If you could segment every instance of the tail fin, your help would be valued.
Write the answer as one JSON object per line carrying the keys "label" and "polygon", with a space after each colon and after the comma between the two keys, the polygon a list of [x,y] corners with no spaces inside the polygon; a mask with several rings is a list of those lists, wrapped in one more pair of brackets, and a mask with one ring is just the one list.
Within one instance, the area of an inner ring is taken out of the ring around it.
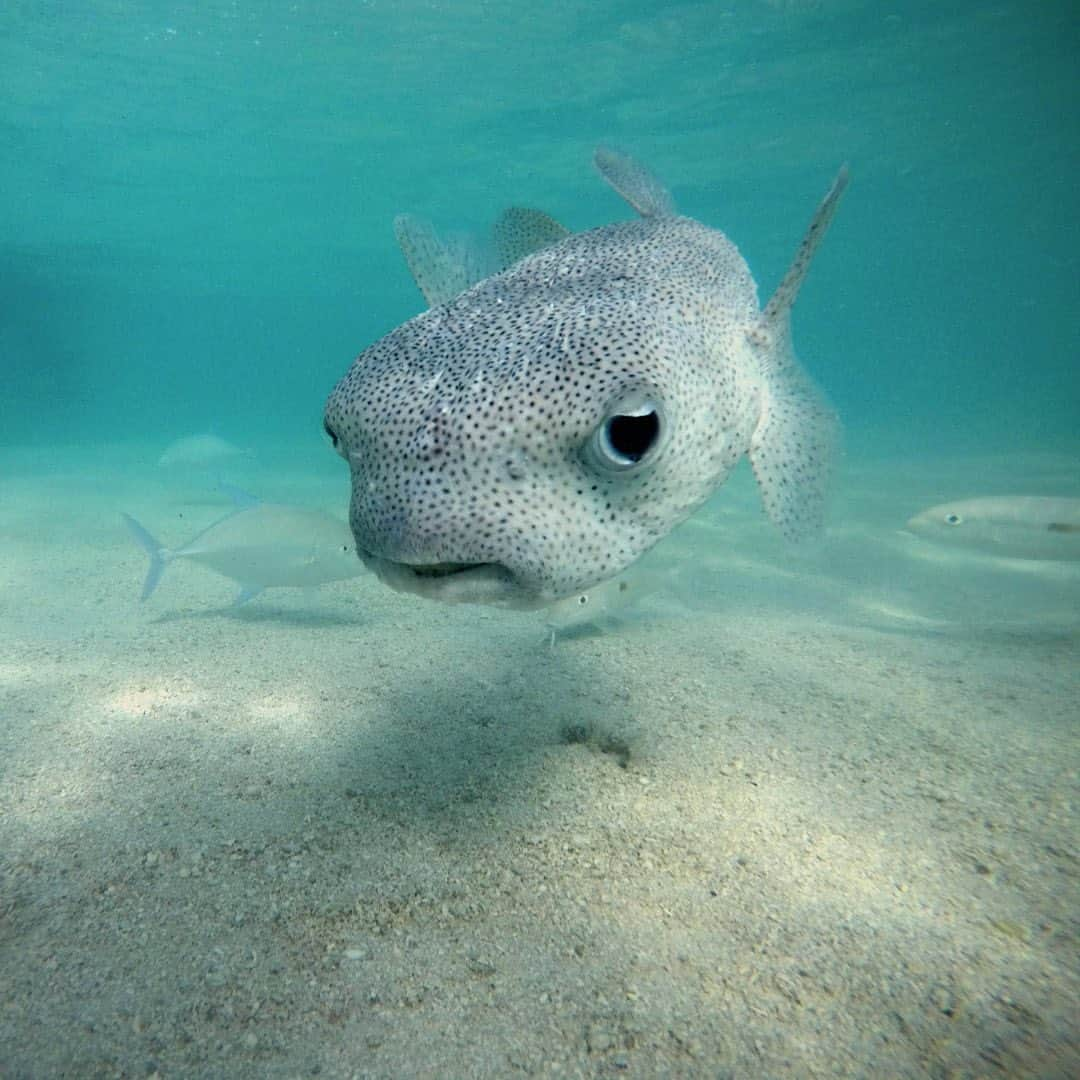
{"label": "tail fin", "polygon": [[834,412],[796,359],[791,339],[791,310],[813,257],[830,223],[849,178],[846,166],[842,168],[815,215],[784,278],[762,312],[759,322],[748,338],[758,358],[764,382],[762,413],[752,440],[749,455],[768,516],[793,541],[819,532],[823,524],[825,500],[839,429]]}
{"label": "tail fin", "polygon": [[784,277],[763,311],[761,320],[764,330],[776,333],[784,332],[789,315],[812,260],[832,221],[840,199],[849,182],[848,166],[844,164],[840,169],[825,197],[819,205],[796,254]]}
{"label": "tail fin", "polygon": [[140,600],[145,601],[153,592],[157,586],[164,571],[167,560],[167,550],[138,522],[128,514],[122,513],[121,515],[136,542],[142,547],[149,557],[150,565],[144,582]]}

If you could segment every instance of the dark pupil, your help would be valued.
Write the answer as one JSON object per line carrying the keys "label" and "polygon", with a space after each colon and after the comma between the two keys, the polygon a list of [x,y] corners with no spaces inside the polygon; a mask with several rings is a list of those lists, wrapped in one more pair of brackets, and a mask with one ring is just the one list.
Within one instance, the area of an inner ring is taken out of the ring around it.
{"label": "dark pupil", "polygon": [[641,416],[618,415],[609,420],[608,433],[611,446],[619,454],[632,461],[640,460],[655,441],[659,430],[659,420],[655,411]]}

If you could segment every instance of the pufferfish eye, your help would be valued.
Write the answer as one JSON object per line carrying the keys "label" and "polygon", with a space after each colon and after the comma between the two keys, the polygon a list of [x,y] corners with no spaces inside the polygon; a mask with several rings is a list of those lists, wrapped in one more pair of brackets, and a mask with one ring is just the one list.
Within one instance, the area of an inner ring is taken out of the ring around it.
{"label": "pufferfish eye", "polygon": [[346,448],[339,437],[326,420],[323,423],[324,430],[330,439],[333,449],[341,456],[347,459]]}
{"label": "pufferfish eye", "polygon": [[647,459],[660,443],[666,431],[662,407],[652,398],[639,393],[618,401],[595,430],[587,446],[587,455],[592,463],[608,471],[624,471],[632,469]]}
{"label": "pufferfish eye", "polygon": [[945,515],[944,519],[945,523],[951,526],[955,526],[961,524],[963,519],[959,514],[954,513],[950,513]]}

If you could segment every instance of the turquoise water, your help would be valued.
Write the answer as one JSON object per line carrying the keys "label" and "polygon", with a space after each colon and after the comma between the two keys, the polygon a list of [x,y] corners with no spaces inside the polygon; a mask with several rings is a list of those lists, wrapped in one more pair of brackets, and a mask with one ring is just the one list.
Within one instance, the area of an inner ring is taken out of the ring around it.
{"label": "turquoise water", "polygon": [[764,292],[771,290],[838,163],[849,160],[854,182],[796,313],[799,352],[840,408],[851,445],[871,450],[1004,452],[1075,444],[1078,411],[1077,156],[1080,120],[1075,59],[1079,38],[1075,4],[814,2],[507,4],[406,2],[310,4],[10,3],[0,20],[3,108],[0,348],[5,374],[0,439],[13,444],[172,438],[209,427],[242,443],[319,437],[322,400],[355,353],[421,307],[390,233],[392,216],[408,209],[449,227],[483,224],[506,204],[537,205],[577,229],[626,215],[591,171],[590,151],[601,140],[629,149],[667,180],[684,211],[724,230],[741,246]]}
{"label": "turquoise water", "polygon": [[[431,1078],[531,1076],[1008,1078],[1080,1076],[1077,889],[1080,566],[1071,519],[1052,524],[1061,559],[1025,560],[924,541],[900,530],[910,514],[949,499],[991,494],[1080,496],[1080,276],[1077,272],[1080,20],[1074,3],[632,2],[36,2],[6,0],[0,10],[0,1076]],[[618,578],[539,613],[437,603],[395,593],[369,573],[317,572],[279,503],[332,515],[318,529],[337,557],[347,543],[348,470],[322,433],[323,401],[362,348],[424,307],[393,239],[393,216],[410,210],[445,230],[485,228],[506,205],[538,206],[576,231],[630,216],[590,164],[598,142],[626,149],[665,179],[683,212],[726,231],[769,296],[842,161],[853,178],[794,311],[796,350],[839,410],[846,441],[824,544],[796,549],[771,526],[744,464],[694,516]],[[238,607],[253,582],[189,542],[236,528],[221,479],[267,500],[236,547],[259,552],[266,591]],[[239,450],[204,467],[158,464],[174,439],[212,433]]]}

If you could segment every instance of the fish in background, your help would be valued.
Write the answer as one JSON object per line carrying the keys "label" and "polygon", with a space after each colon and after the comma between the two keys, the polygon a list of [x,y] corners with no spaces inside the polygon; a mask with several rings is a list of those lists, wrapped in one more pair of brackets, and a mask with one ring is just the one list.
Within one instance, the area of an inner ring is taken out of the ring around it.
{"label": "fish in background", "polygon": [[157,462],[160,467],[204,469],[216,467],[241,458],[253,456],[253,451],[241,448],[216,435],[207,433],[183,437],[172,442],[164,451]]}
{"label": "fish in background", "polygon": [[542,610],[544,626],[549,635],[549,645],[553,647],[558,635],[573,632],[582,627],[611,628],[627,617],[627,613],[645,598],[670,586],[673,574],[658,570],[644,571],[637,566],[628,573],[602,582],[590,588],[563,598]]}
{"label": "fish in background", "polygon": [[234,606],[245,603],[269,587],[311,587],[359,576],[365,569],[356,555],[354,542],[348,524],[320,511],[274,503],[264,503],[228,485],[221,485],[232,497],[237,508],[179,548],[167,549],[128,513],[121,515],[135,540],[149,556],[150,564],[140,598],[143,602],[154,592],[167,565],[177,559],[189,559],[230,579],[240,585]]}
{"label": "fish in background", "polygon": [[936,505],[912,517],[906,524],[906,529],[913,534],[938,544],[992,556],[1031,560],[1080,560],[1080,498],[1012,495],[975,498]]}

